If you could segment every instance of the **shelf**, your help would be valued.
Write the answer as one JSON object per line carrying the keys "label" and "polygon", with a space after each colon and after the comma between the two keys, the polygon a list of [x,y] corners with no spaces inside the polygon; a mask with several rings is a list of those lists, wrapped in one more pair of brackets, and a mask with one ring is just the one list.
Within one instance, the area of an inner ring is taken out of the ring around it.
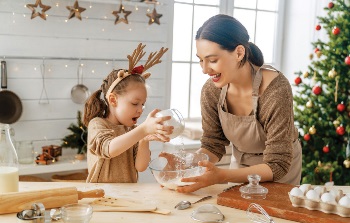
{"label": "shelf", "polygon": [[19,167],[19,175],[27,175],[36,174],[51,173],[69,171],[80,170],[87,169],[87,161],[85,160],[78,160],[74,159],[74,155],[69,155],[71,156],[62,156],[59,161],[54,162],[47,165],[39,165],[34,163],[32,164],[20,164]]}

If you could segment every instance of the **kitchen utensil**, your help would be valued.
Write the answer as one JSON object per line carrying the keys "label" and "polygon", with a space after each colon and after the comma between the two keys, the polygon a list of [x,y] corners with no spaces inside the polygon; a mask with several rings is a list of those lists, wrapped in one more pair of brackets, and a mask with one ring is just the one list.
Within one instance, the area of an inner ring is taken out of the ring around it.
{"label": "kitchen utensil", "polygon": [[11,124],[17,121],[21,117],[22,111],[22,103],[19,97],[14,93],[8,90],[7,89],[7,72],[6,61],[1,61],[1,89],[2,89],[0,93],[0,123]]}
{"label": "kitchen utensil", "polygon": [[[90,95],[90,91],[89,90],[83,83],[83,68],[80,62],[79,63],[77,72],[77,76],[78,84],[74,86],[73,87],[71,90],[71,97],[73,102],[79,104],[83,104],[87,99]],[[81,78],[81,82],[80,80]]]}
{"label": "kitchen utensil", "polygon": [[180,135],[183,131],[185,127],[185,123],[182,114],[176,109],[166,109],[168,110],[164,110],[157,112],[155,116],[158,117],[171,116],[171,119],[166,121],[164,121],[164,125],[167,126],[172,126],[174,127],[173,132],[169,137],[172,139],[175,138]]}
{"label": "kitchen utensil", "polygon": [[66,223],[88,223],[90,220],[92,216],[93,210],[92,206],[91,206],[87,204],[79,204],[75,203],[77,204],[71,204],[65,205],[60,209],[61,211],[61,219]]}
{"label": "kitchen utensil", "polygon": [[0,194],[0,214],[14,213],[30,208],[33,203],[43,203],[46,209],[60,207],[67,204],[77,203],[79,199],[80,200],[84,198],[96,198],[104,196],[104,190],[100,189],[97,189],[85,192],[79,191],[74,187],[68,187],[64,188],[61,188],[45,190],[30,191],[24,192],[16,192],[6,193]]}
{"label": "kitchen utensil", "polygon": [[189,201],[181,201],[174,207],[179,210],[183,210],[188,208],[193,204],[195,204],[209,199],[213,197],[211,196],[208,196],[204,197],[192,203]]}
{"label": "kitchen utensil", "polygon": [[219,222],[217,223],[223,222],[225,217],[219,209],[215,206],[211,204],[206,204],[199,207],[195,210],[192,212],[191,217],[192,219],[205,223],[212,223]]}
{"label": "kitchen utensil", "polygon": [[205,171],[205,168],[198,165],[199,161],[207,160],[209,159],[207,155],[203,153],[185,152],[181,152],[177,153],[168,154],[170,153],[162,154],[167,157],[160,156],[154,159],[150,162],[149,167],[153,175],[159,184],[169,189],[175,190],[179,186],[183,186],[193,184],[193,182],[181,182],[181,179],[187,177],[193,177],[202,175]]}
{"label": "kitchen utensil", "polygon": [[115,212],[119,211],[126,212],[149,212],[167,215],[167,214],[171,214],[169,210],[161,209],[157,208],[155,205],[149,204],[144,204],[133,201],[132,201],[125,199],[106,196],[106,197],[96,199],[92,202],[90,204],[92,205],[95,212]]}
{"label": "kitchen utensil", "polygon": [[39,101],[39,104],[49,104],[49,101],[46,89],[45,82],[45,75],[46,71],[45,62],[43,59],[43,63],[40,67],[42,78],[42,89]]}
{"label": "kitchen utensil", "polygon": [[251,203],[248,208],[246,212],[250,220],[254,222],[265,223],[274,223],[273,219],[269,216],[269,215],[260,205],[255,203]]}

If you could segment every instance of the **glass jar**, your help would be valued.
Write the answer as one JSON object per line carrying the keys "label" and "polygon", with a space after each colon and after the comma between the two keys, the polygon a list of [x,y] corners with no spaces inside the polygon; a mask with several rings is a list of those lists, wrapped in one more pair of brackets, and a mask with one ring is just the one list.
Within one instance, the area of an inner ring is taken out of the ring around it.
{"label": "glass jar", "polygon": [[171,119],[166,121],[164,121],[164,125],[168,126],[172,126],[174,127],[173,132],[169,137],[172,139],[177,137],[178,136],[183,132],[185,128],[185,123],[182,114],[176,109],[166,109],[168,110],[164,110],[157,112],[155,116],[158,117],[171,116]]}
{"label": "glass jar", "polygon": [[17,143],[17,150],[18,160],[20,164],[30,164],[34,163],[34,149],[33,142],[31,141],[21,141]]}
{"label": "glass jar", "polygon": [[10,128],[9,124],[0,124],[0,193],[14,192],[18,192],[18,184],[19,180],[18,167],[18,159],[14,144],[11,137]]}

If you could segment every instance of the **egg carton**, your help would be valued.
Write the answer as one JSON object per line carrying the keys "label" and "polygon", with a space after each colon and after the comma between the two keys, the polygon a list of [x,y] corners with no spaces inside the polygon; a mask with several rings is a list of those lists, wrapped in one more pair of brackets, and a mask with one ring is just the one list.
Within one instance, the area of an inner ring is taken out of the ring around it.
{"label": "egg carton", "polygon": [[[345,194],[344,194],[342,190],[332,190],[332,192],[335,196],[335,202],[325,202],[320,199],[321,198],[315,199],[309,199],[305,196],[308,191],[314,188],[310,186],[303,192],[303,196],[297,196],[291,195],[290,191],[288,194],[291,202],[294,207],[301,207],[305,208],[309,210],[316,210],[329,214],[334,214],[338,215],[342,217],[350,217],[350,206],[343,206],[338,204],[338,201],[344,196],[349,196]],[[328,190],[324,187],[323,187],[321,192],[320,197],[325,193],[330,193],[331,191],[326,191]]]}

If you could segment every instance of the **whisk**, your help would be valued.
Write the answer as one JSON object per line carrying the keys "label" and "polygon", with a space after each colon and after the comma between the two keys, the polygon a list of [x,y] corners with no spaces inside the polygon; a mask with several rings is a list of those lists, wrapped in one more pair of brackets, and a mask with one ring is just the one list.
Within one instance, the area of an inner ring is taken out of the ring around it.
{"label": "whisk", "polygon": [[248,208],[246,212],[250,220],[254,222],[261,223],[275,223],[271,217],[269,215],[260,205],[255,203],[251,203]]}

